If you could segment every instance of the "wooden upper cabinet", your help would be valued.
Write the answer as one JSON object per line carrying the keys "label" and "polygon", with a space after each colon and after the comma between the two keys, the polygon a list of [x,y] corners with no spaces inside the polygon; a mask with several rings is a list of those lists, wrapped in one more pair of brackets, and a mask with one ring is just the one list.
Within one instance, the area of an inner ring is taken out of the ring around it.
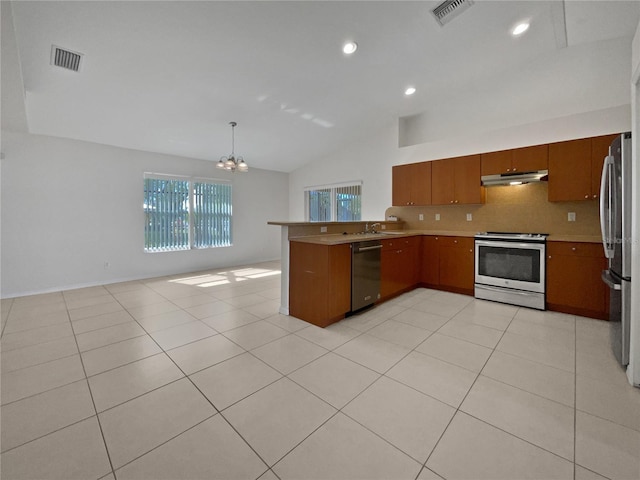
{"label": "wooden upper cabinet", "polygon": [[549,145],[549,174],[548,201],[572,201],[590,199],[592,194],[591,169],[591,138],[554,143]]}
{"label": "wooden upper cabinet", "polygon": [[608,153],[608,147],[617,135],[607,135],[605,136],[560,142],[549,145],[549,180],[548,201],[568,201],[593,200],[599,198],[600,180],[604,158]]}
{"label": "wooden upper cabinet", "polygon": [[466,156],[434,161],[432,163],[432,204],[436,205],[455,204],[478,204],[484,202],[484,190],[481,186],[481,155],[476,155]]}
{"label": "wooden upper cabinet", "polygon": [[503,174],[543,170],[548,169],[548,145],[533,146],[495,152],[485,153],[481,155],[481,175]]}
{"label": "wooden upper cabinet", "polygon": [[519,148],[512,150],[513,154],[512,163],[512,168],[511,172],[527,172],[548,169],[549,146],[546,144]]}
{"label": "wooden upper cabinet", "polygon": [[609,154],[609,148],[613,140],[619,135],[616,134],[612,135],[608,135],[591,138],[592,143],[591,162],[591,184],[592,198],[598,198],[600,194],[600,181],[605,157]]}
{"label": "wooden upper cabinet", "polygon": [[513,155],[512,150],[506,150],[497,152],[483,153],[481,156],[481,175],[491,175],[496,174],[509,173],[511,169]]}
{"label": "wooden upper cabinet", "polygon": [[395,206],[420,205],[431,205],[431,190],[432,176],[431,162],[422,162],[420,163],[396,166],[392,167],[392,204]]}

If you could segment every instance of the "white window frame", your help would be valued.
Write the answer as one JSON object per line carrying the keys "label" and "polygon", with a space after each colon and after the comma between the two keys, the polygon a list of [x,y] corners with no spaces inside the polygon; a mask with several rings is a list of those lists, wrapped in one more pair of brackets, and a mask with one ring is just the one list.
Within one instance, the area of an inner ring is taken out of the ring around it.
{"label": "white window frame", "polygon": [[[336,222],[337,210],[337,189],[344,187],[360,187],[360,200],[362,204],[363,192],[363,180],[359,180],[355,181],[351,181],[331,184],[304,187],[304,199],[305,221],[310,222],[309,197],[309,192],[314,191],[328,189],[330,190],[330,219],[328,220],[317,221],[318,223],[327,222]],[[359,215],[362,217],[362,210]],[[352,220],[356,222],[360,220]]]}
{"label": "white window frame", "polygon": [[[233,185],[231,181],[226,179],[201,177],[177,175],[149,172],[144,172],[143,177],[143,182],[149,179],[187,182],[188,186],[188,245],[182,247],[172,248],[163,248],[151,249],[146,246],[146,215],[145,218],[145,230],[144,228],[145,239],[143,249],[144,253],[156,253],[173,252],[198,249],[198,250],[210,248],[220,248],[233,246]],[[216,245],[195,246],[195,231],[196,227],[194,218],[195,216],[195,183],[227,185],[230,187],[229,195],[230,205],[230,210],[227,215],[229,219],[228,236],[228,243]],[[146,199],[143,187],[143,216],[144,214],[144,203]]]}

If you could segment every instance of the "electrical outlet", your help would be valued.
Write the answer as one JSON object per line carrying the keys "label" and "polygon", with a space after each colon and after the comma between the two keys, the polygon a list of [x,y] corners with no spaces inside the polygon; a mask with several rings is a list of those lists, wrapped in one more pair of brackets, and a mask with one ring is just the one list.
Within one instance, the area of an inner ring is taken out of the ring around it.
{"label": "electrical outlet", "polygon": [[440,221],[440,215],[441,214],[437,213],[435,215],[435,221]]}
{"label": "electrical outlet", "polygon": [[423,221],[424,219],[424,214],[419,214],[418,217],[419,217],[419,221]]}
{"label": "electrical outlet", "polygon": [[568,221],[571,222],[575,222],[576,220],[576,213],[574,212],[568,212]]}
{"label": "electrical outlet", "polygon": [[384,224],[381,225],[381,230],[386,230],[386,225]]}
{"label": "electrical outlet", "polygon": [[466,216],[466,220],[468,221],[472,221],[472,215],[471,213],[467,213]]}
{"label": "electrical outlet", "polygon": [[320,232],[322,233],[326,233],[327,231],[327,226],[321,226],[320,228]]}

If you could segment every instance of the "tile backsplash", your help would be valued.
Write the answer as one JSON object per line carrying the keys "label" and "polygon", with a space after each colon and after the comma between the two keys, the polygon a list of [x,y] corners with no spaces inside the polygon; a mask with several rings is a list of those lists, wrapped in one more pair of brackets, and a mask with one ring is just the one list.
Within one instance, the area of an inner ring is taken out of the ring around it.
{"label": "tile backsplash", "polygon": [[[532,232],[571,235],[600,235],[599,214],[599,200],[588,200],[577,202],[548,202],[548,182],[541,182],[515,186],[486,187],[486,203],[481,205],[454,205],[391,207],[386,210],[385,218],[393,214],[405,223],[405,229],[462,231],[466,232],[495,231]],[[575,213],[575,221],[568,221],[569,213]],[[440,220],[436,221],[436,214],[439,214]],[[471,221],[466,220],[471,213]],[[419,220],[421,214],[425,220]]]}

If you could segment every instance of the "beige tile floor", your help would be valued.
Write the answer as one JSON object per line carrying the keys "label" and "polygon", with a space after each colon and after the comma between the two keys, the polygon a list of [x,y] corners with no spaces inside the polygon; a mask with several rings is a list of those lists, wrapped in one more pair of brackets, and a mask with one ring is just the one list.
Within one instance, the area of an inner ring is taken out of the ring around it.
{"label": "beige tile floor", "polygon": [[596,320],[508,306],[421,288],[323,330],[279,313],[279,263],[271,262],[242,267],[101,286],[2,301],[1,474],[5,479],[306,479],[553,479],[640,479],[640,390],[630,387],[608,348],[608,324]]}

